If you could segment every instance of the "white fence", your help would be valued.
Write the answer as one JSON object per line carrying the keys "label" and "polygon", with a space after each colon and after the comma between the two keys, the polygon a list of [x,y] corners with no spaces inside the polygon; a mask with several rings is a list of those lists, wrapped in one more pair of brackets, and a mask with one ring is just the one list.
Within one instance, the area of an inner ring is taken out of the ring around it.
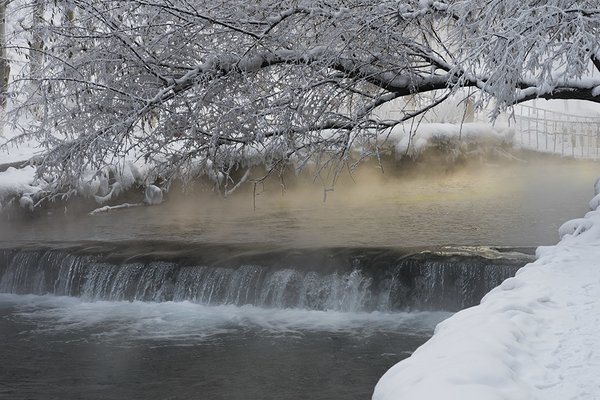
{"label": "white fence", "polygon": [[509,117],[508,122],[516,131],[515,141],[524,148],[583,159],[600,159],[600,117],[590,116],[579,116],[566,113],[542,109],[526,105],[517,105],[514,110],[514,114]]}

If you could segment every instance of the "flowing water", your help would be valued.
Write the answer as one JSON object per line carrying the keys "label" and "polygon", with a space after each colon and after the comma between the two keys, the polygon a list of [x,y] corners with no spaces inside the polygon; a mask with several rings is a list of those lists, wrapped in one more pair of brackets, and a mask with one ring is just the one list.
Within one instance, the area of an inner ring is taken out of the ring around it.
{"label": "flowing water", "polygon": [[406,357],[429,337],[435,325],[456,310],[476,304],[485,293],[512,274],[532,257],[516,251],[499,251],[488,248],[448,248],[411,252],[401,249],[352,248],[293,251],[274,250],[248,254],[229,247],[197,247],[191,252],[174,251],[172,243],[129,242],[116,244],[95,242],[56,249],[36,246],[0,250],[0,350],[2,357],[0,393],[12,399],[53,398],[120,399],[125,398],[172,399],[355,399],[368,398],[375,382],[392,364]]}
{"label": "flowing water", "polygon": [[367,174],[359,184],[327,193],[325,204],[318,189],[274,196],[268,187],[256,197],[256,211],[251,198],[243,195],[217,203],[204,196],[178,198],[173,193],[164,205],[75,218],[55,214],[0,227],[0,399],[368,399],[377,380],[391,365],[406,357],[430,337],[436,324],[459,309],[477,304],[484,294],[531,260],[531,246],[556,242],[556,229],[564,220],[585,214],[597,165],[570,163],[563,165],[494,166],[425,179],[385,178]]}
{"label": "flowing water", "polygon": [[192,303],[90,302],[68,297],[0,295],[1,335],[0,349],[2,353],[0,397],[11,399],[333,399],[369,399],[373,385],[389,366],[407,355],[426,340],[435,324],[450,314],[442,312],[407,313],[349,313],[226,306],[207,307]]}

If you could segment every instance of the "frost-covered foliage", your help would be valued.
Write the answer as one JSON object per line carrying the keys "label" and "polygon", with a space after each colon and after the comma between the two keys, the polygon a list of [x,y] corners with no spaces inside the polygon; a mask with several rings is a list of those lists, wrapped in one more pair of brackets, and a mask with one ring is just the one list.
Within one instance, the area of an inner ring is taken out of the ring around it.
{"label": "frost-covered foliage", "polygon": [[[64,192],[80,185],[85,176],[132,162],[152,166],[149,176],[188,181],[200,175],[209,176],[225,194],[244,180],[260,180],[265,174],[278,173],[291,164],[300,169],[310,164],[317,171],[354,165],[359,159],[378,154],[382,132],[404,121],[418,118],[465,87],[480,93],[480,106],[491,98],[497,99],[496,110],[533,97],[596,99],[600,79],[582,79],[600,52],[597,41],[600,13],[591,0],[575,3],[564,1],[435,1],[305,0],[287,1],[175,0],[63,1],[18,0],[11,2],[7,20],[13,20],[14,34],[7,39],[12,56],[22,61],[14,70],[9,87],[12,129],[23,130],[19,140],[34,136],[46,150],[36,169],[53,191]],[[398,109],[393,118],[384,118],[376,111],[391,101]],[[247,173],[255,165],[261,165],[261,173]]]}
{"label": "frost-covered foliage", "polygon": [[466,82],[472,81],[488,96],[495,98],[500,109],[515,103],[536,98],[577,98],[598,101],[598,79],[579,79],[587,75],[593,62],[596,69],[600,69],[600,46],[598,40],[600,33],[600,10],[596,0],[573,1],[565,0],[536,1],[494,0],[483,2],[466,0],[450,2],[448,12],[456,18],[449,32],[450,45],[462,43],[454,54],[459,61],[462,77]]}

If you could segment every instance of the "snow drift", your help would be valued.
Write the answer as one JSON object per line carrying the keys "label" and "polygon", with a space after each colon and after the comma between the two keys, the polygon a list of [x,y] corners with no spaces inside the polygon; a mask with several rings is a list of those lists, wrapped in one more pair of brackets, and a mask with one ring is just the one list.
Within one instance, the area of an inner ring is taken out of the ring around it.
{"label": "snow drift", "polygon": [[567,222],[560,229],[561,240],[556,246],[538,247],[536,254],[537,260],[518,271],[516,277],[508,279],[484,297],[480,305],[461,311],[437,326],[434,336],[409,358],[395,365],[380,379],[373,393],[373,400],[448,399],[473,400],[590,399],[600,396],[600,337],[597,332],[600,321],[600,212],[594,209],[582,218]]}
{"label": "snow drift", "polygon": [[506,144],[512,147],[515,133],[513,129],[504,127],[495,127],[486,123],[476,123],[453,124],[449,123],[430,123],[414,126],[408,123],[398,125],[384,134],[394,146],[395,153],[400,156],[405,155],[412,156],[416,156],[427,148],[441,141],[447,141],[456,140],[465,143],[476,143],[480,145],[490,144],[495,145],[502,145]]}

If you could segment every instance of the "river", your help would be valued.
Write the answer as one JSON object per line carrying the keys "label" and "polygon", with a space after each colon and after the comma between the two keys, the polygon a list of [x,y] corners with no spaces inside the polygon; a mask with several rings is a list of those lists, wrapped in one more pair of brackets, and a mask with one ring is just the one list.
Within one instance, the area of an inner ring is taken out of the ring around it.
{"label": "river", "polygon": [[247,193],[218,202],[203,194],[169,195],[164,205],[116,211],[96,216],[46,215],[29,220],[5,223],[0,229],[0,247],[6,249],[0,259],[0,323],[0,394],[11,399],[309,399],[367,399],[379,377],[392,365],[406,357],[430,337],[436,324],[462,307],[476,304],[484,293],[530,259],[531,247],[557,242],[557,229],[563,221],[583,215],[599,165],[591,163],[546,163],[535,160],[526,164],[488,165],[475,169],[417,177],[358,173],[355,184],[347,182],[326,193],[317,185],[300,190],[290,186],[283,195],[275,184],[261,189],[255,199]]}

